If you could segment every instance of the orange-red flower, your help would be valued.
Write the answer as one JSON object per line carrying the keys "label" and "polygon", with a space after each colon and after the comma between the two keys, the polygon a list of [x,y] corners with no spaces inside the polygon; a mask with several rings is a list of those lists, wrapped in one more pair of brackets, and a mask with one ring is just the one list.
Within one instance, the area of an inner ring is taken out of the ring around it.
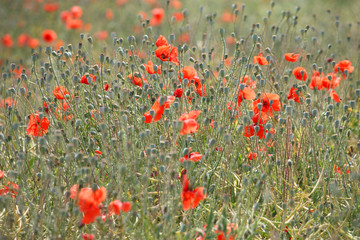
{"label": "orange-red flower", "polygon": [[50,43],[51,43],[56,40],[57,36],[56,32],[52,30],[48,29],[46,30],[44,30],[42,34],[42,37],[45,42]]}
{"label": "orange-red flower", "polygon": [[81,7],[79,6],[73,6],[70,11],[72,15],[73,18],[79,18],[81,17],[83,12]]}
{"label": "orange-red flower", "polygon": [[175,14],[174,12],[172,16],[176,19],[177,23],[178,22],[182,21],[184,18],[184,16],[182,12],[175,12]]}
{"label": "orange-red flower", "polygon": [[38,47],[40,43],[39,39],[35,38],[29,38],[27,42],[29,47],[32,49],[34,49]]}
{"label": "orange-red flower", "polygon": [[29,136],[42,136],[46,133],[48,132],[49,122],[49,120],[45,117],[43,117],[40,121],[39,114],[35,113],[37,114],[31,114],[30,116],[30,120],[26,131]]}
{"label": "orange-red flower", "polygon": [[180,131],[180,135],[184,135],[196,132],[198,131],[199,125],[196,120],[196,119],[200,114],[203,111],[199,110],[193,110],[188,113],[184,113],[184,114],[180,116],[179,121],[183,121],[183,126],[181,130]]}
{"label": "orange-red flower", "polygon": [[[334,168],[334,172],[340,175],[342,174],[341,169],[342,168],[338,167],[335,163]],[[350,170],[347,163],[345,163],[344,166],[345,170],[346,168],[346,173],[349,174],[350,174]]]}
{"label": "orange-red flower", "polygon": [[178,98],[181,98],[183,93],[183,89],[181,88],[177,88],[174,92],[174,94],[172,94]]}
{"label": "orange-red flower", "polygon": [[235,21],[235,17],[236,17],[235,15],[227,11],[223,13],[221,17],[221,21],[227,23]]}
{"label": "orange-red flower", "polygon": [[248,159],[251,161],[252,160],[256,160],[258,155],[258,154],[254,152],[250,152],[248,155]]}
{"label": "orange-red flower", "polygon": [[54,12],[58,10],[59,8],[59,3],[55,2],[56,3],[45,3],[43,7],[43,9],[47,12]]}
{"label": "orange-red flower", "polygon": [[293,69],[293,75],[294,75],[296,79],[304,81],[306,81],[307,77],[307,73],[305,69],[306,68],[300,67],[296,67],[298,68]]}
{"label": "orange-red flower", "polygon": [[183,163],[185,161],[190,161],[195,162],[200,161],[203,155],[198,153],[199,152],[194,152],[190,153],[191,149],[190,147],[189,149],[189,154],[188,154],[178,160],[182,161],[180,162]]}
{"label": "orange-red flower", "polygon": [[239,89],[238,97],[238,101],[237,101],[239,108],[241,104],[241,103],[243,100],[244,99],[248,100],[252,100],[256,98],[256,93],[255,95],[254,89],[253,91],[250,87],[246,87],[242,90]]}
{"label": "orange-red flower", "polygon": [[69,29],[80,29],[83,25],[83,21],[80,19],[75,19],[71,18],[67,20],[66,24],[66,28]]}
{"label": "orange-red flower", "polygon": [[112,20],[114,17],[112,9],[108,8],[106,11],[105,17],[109,20]]}
{"label": "orange-red flower", "polygon": [[290,62],[296,62],[298,59],[300,55],[301,54],[290,53],[286,53],[285,56],[285,60],[289,61]]}
{"label": "orange-red flower", "polygon": [[156,46],[158,47],[162,46],[166,46],[169,45],[165,37],[161,35],[160,34],[156,42]]}
{"label": "orange-red flower", "polygon": [[179,63],[177,57],[178,56],[178,52],[176,47],[172,47],[171,45],[162,45],[155,50],[155,56],[159,58],[162,61],[169,61],[175,63],[177,66]]}
{"label": "orange-red flower", "polygon": [[262,107],[261,112],[263,112],[267,114],[271,117],[272,117],[272,112],[275,111],[280,111],[281,107],[280,100],[280,96],[276,94],[270,93],[263,93],[258,97],[260,98],[253,102],[252,107],[252,108],[255,113],[255,114],[260,112],[260,111],[257,104],[262,103]]}
{"label": "orange-red flower", "polygon": [[169,108],[170,105],[174,102],[175,98],[174,96],[168,96],[166,102],[161,105],[160,104],[160,97],[157,99],[150,110],[154,110],[155,112],[154,120],[150,114],[150,111],[148,111],[144,114],[145,118],[145,123],[150,123],[153,121],[155,122],[160,120],[165,110],[165,108]]}
{"label": "orange-red flower", "polygon": [[253,61],[254,64],[257,63],[260,65],[267,65],[269,64],[265,57],[262,56],[264,55],[260,52],[258,56],[254,56]]}
{"label": "orange-red flower", "polygon": [[100,40],[106,40],[107,36],[108,38],[108,33],[105,29],[104,31],[100,31],[95,33],[95,36]]}
{"label": "orange-red flower", "polygon": [[341,100],[338,95],[335,91],[336,90],[330,89],[329,92],[330,97],[336,102],[341,102]]}
{"label": "orange-red flower", "polygon": [[82,236],[83,240],[94,240],[95,238],[96,237],[92,234],[82,234]]}
{"label": "orange-red flower", "polygon": [[152,10],[152,18],[150,20],[150,25],[153,26],[158,26],[162,23],[163,19],[163,18],[165,14],[164,10],[161,8],[156,8]]}
{"label": "orange-red flower", "polygon": [[4,187],[0,189],[0,196],[4,196],[10,194],[12,198],[15,198],[18,193],[19,186],[16,184],[12,182],[7,182],[7,184],[3,186]]}
{"label": "orange-red flower", "polygon": [[5,108],[6,106],[10,107],[8,106],[13,106],[17,104],[17,102],[15,99],[14,101],[12,97],[9,97],[5,99],[1,99],[0,104],[1,102],[0,107],[1,108]]}
{"label": "orange-red flower", "polygon": [[180,82],[182,82],[182,79],[188,79],[189,81],[187,87],[189,87],[191,83],[191,80],[194,80],[194,87],[197,92],[202,97],[205,91],[205,86],[202,86],[200,78],[197,76],[197,72],[196,71],[193,67],[189,66],[184,66],[178,73],[178,77]]}
{"label": "orange-red flower", "polygon": [[237,235],[235,235],[231,234],[231,233],[236,231],[237,227],[235,224],[236,223],[232,223],[228,225],[227,224],[227,228],[226,237],[225,234],[223,231],[217,229],[217,226],[215,226],[215,230],[214,233],[217,234],[218,234],[217,239],[218,240],[232,240],[236,239]]}
{"label": "orange-red flower", "polygon": [[296,87],[295,90],[292,86],[287,97],[288,99],[292,99],[296,102],[300,103],[300,96],[302,96],[302,94]]}
{"label": "orange-red flower", "polygon": [[26,45],[30,37],[28,34],[23,33],[19,35],[17,39],[17,43],[19,47],[22,47]]}
{"label": "orange-red flower", "polygon": [[1,179],[5,176],[3,171],[1,169],[0,171],[0,179]]}
{"label": "orange-red flower", "polygon": [[67,89],[63,86],[58,86],[54,89],[53,93],[55,97],[55,98],[60,99],[65,99],[66,94],[67,95],[70,95]]}
{"label": "orange-red flower", "polygon": [[79,192],[77,198],[77,205],[79,206],[79,210],[84,213],[84,215],[82,221],[83,224],[87,224],[91,223],[95,221],[97,217],[101,216],[101,212],[102,202],[105,201],[106,197],[106,189],[103,187],[100,188],[94,191],[90,188],[82,188]]}
{"label": "orange-red flower", "polygon": [[248,76],[248,75],[244,75],[246,76],[242,78],[241,76],[240,81],[240,82],[247,85],[249,87],[253,89],[256,88],[256,80],[252,80],[251,77]]}
{"label": "orange-red flower", "polygon": [[155,73],[154,66],[154,65],[152,61],[148,61],[147,64],[142,64],[144,65],[146,70],[149,74],[153,74],[158,73],[156,74],[161,74],[161,66],[158,66],[158,68],[156,72]]}
{"label": "orange-red flower", "polygon": [[60,15],[61,20],[64,24],[65,23],[70,19],[72,18],[71,13],[68,11],[62,11]]}
{"label": "orange-red flower", "polygon": [[5,34],[2,38],[2,43],[5,47],[9,48],[13,46],[13,40],[10,34]]}
{"label": "orange-red flower", "polygon": [[[337,73],[339,69],[343,74],[345,70],[348,70],[349,73],[352,73],[354,70],[354,65],[353,67],[351,61],[347,60],[345,60],[338,62],[334,67],[334,72]],[[344,78],[346,77],[344,74]]]}
{"label": "orange-red flower", "polygon": [[108,205],[108,209],[110,214],[114,214],[119,215],[121,211],[126,212],[130,211],[131,209],[131,203],[129,202],[122,202],[118,200],[114,200]]}
{"label": "orange-red flower", "polygon": [[147,83],[147,80],[145,78],[141,77],[142,78],[134,76],[138,73],[133,73],[135,74],[130,74],[126,77],[129,79],[130,79],[133,84],[137,86],[142,87],[143,81],[146,83]]}
{"label": "orange-red flower", "polygon": [[258,126],[259,128],[258,132],[256,132],[256,135],[260,138],[258,139],[263,139],[265,136],[265,130],[262,124],[256,125],[257,124],[253,124],[255,125],[245,126],[243,134],[243,136],[248,137],[254,136],[255,134],[255,126]]}
{"label": "orange-red flower", "polygon": [[181,197],[183,208],[184,211],[195,208],[199,205],[200,201],[204,200],[206,197],[206,192],[204,195],[204,188],[202,187],[198,187],[193,190],[190,190],[189,185],[189,180],[186,174],[182,177],[183,188],[182,190]]}
{"label": "orange-red flower", "polygon": [[[86,75],[83,75],[81,78],[80,83],[82,83],[88,85],[89,85],[88,79],[87,79]],[[95,76],[91,74],[89,74],[89,77],[93,79],[93,82],[95,82]]]}

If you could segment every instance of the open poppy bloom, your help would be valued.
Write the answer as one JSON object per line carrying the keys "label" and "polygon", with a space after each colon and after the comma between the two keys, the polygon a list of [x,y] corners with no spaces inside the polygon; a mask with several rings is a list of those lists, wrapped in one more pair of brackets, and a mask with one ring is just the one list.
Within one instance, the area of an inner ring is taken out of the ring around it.
{"label": "open poppy bloom", "polygon": [[181,98],[183,93],[183,89],[181,88],[177,88],[174,92],[174,94],[173,95],[178,98]]}
{"label": "open poppy bloom", "polygon": [[131,203],[129,202],[122,202],[118,200],[114,200],[108,205],[108,209],[110,214],[114,214],[119,215],[121,211],[126,212],[130,211],[131,209]]}
{"label": "open poppy bloom", "polygon": [[251,137],[255,135],[255,126],[258,126],[259,128],[259,129],[256,133],[256,134],[260,140],[261,139],[265,138],[265,130],[263,124],[258,124],[260,125],[254,124],[253,125],[247,126],[245,126],[243,134],[243,136],[247,137]]}
{"label": "open poppy bloom", "polygon": [[12,47],[14,43],[13,44],[13,40],[10,34],[5,34],[2,38],[1,40],[3,45],[8,48]]}
{"label": "open poppy bloom", "polygon": [[258,154],[254,152],[250,152],[248,155],[248,159],[251,161],[252,160],[256,160],[258,155]]}
{"label": "open poppy bloom", "polygon": [[66,27],[68,30],[73,29],[80,29],[83,25],[83,21],[80,19],[75,19],[71,18],[67,20],[66,23]]}
{"label": "open poppy bloom", "polygon": [[337,77],[336,73],[328,73],[326,77],[322,78],[322,86],[325,88],[329,89],[339,87],[341,82],[341,78],[339,77]]}
{"label": "open poppy bloom", "polygon": [[160,34],[156,42],[156,46],[158,47],[162,46],[166,46],[169,45],[165,37],[161,35]]}
{"label": "open poppy bloom", "polygon": [[266,59],[266,58],[262,56],[264,55],[260,52],[258,56],[254,56],[253,61],[254,64],[257,63],[260,65],[268,65],[269,63]]}
{"label": "open poppy bloom", "polygon": [[224,232],[218,229],[218,228],[215,224],[215,228],[214,233],[217,234],[218,234],[217,239],[218,240],[232,240],[236,239],[237,235],[231,235],[231,233],[236,231],[237,227],[235,224],[236,223],[232,223],[228,225],[227,226],[226,237]]}
{"label": "open poppy bloom", "polygon": [[79,192],[77,196],[77,207],[78,205],[80,211],[84,213],[84,215],[82,221],[83,224],[87,224],[91,223],[95,221],[97,217],[101,216],[101,212],[102,202],[105,201],[106,197],[106,190],[103,186],[101,188],[94,191],[90,188],[82,188]]}
{"label": "open poppy bloom", "polygon": [[190,147],[189,149],[189,154],[179,159],[181,162],[182,164],[185,161],[190,161],[195,162],[200,161],[203,155],[198,153],[199,152],[194,152],[190,153],[191,149]]}
{"label": "open poppy bloom", "polygon": [[30,120],[26,131],[29,136],[42,136],[46,133],[48,132],[49,123],[50,121],[45,117],[43,117],[40,121],[39,114],[35,113],[37,114],[31,114],[30,116]]}
{"label": "open poppy bloom", "polygon": [[0,196],[4,196],[10,194],[12,198],[15,198],[18,193],[19,186],[16,184],[12,182],[7,182],[7,184],[3,186],[4,187],[0,189]]}
{"label": "open poppy bloom", "polygon": [[93,79],[93,82],[95,82],[95,76],[91,74],[90,73],[88,77],[85,75],[82,76],[80,82],[81,83],[88,85],[89,85],[88,79],[87,78],[89,77]]}
{"label": "open poppy bloom", "polygon": [[[352,66],[352,63],[348,60],[344,60],[339,62],[334,66],[334,72],[337,73],[339,71],[343,73],[346,71],[344,70],[348,70],[348,73],[352,73],[354,70],[354,66]],[[343,77],[346,78],[345,74],[344,73]]]}
{"label": "open poppy bloom", "polygon": [[[259,98],[260,99],[255,100],[252,105],[252,108],[255,113],[256,114],[260,112],[263,112],[267,114],[271,117],[272,117],[272,112],[275,111],[275,112],[280,111],[281,107],[280,101],[280,97],[278,94],[268,93],[262,93]],[[261,110],[259,110],[258,105],[260,103],[262,103],[262,106]]]}
{"label": "open poppy bloom", "polygon": [[330,97],[336,102],[341,102],[341,100],[338,95],[335,91],[336,90],[330,89],[329,92]]}
{"label": "open poppy bloom", "polygon": [[70,107],[65,99],[61,100],[60,100],[59,106],[56,109],[54,115],[58,117],[59,119],[63,119],[64,121],[73,119],[72,118],[72,116],[73,115],[65,113],[70,109]]}
{"label": "open poppy bloom", "polygon": [[79,6],[73,6],[70,11],[71,13],[73,18],[80,18],[82,16],[83,12],[81,7]]}
{"label": "open poppy bloom", "polygon": [[188,211],[187,210],[196,208],[199,205],[200,201],[204,200],[206,197],[206,192],[204,195],[204,188],[202,187],[197,187],[196,189],[192,190],[190,190],[189,185],[189,180],[186,174],[182,176],[183,189],[182,190],[181,197],[183,208],[184,211]]}
{"label": "open poppy bloom", "polygon": [[196,132],[198,131],[199,125],[196,120],[196,119],[202,111],[200,110],[194,110],[187,113],[185,113],[177,120],[182,121],[183,121],[183,126],[181,130],[180,131],[180,135],[184,135]]}
{"label": "open poppy bloom", "polygon": [[82,234],[82,236],[83,240],[94,240],[95,239],[95,235],[91,234]]}
{"label": "open poppy bloom", "polygon": [[197,72],[193,67],[189,66],[184,66],[178,73],[178,78],[181,83],[183,79],[188,79],[189,81],[187,87],[189,87],[191,83],[191,80],[194,80],[194,87],[197,92],[200,95],[198,96],[203,96],[203,95],[205,91],[205,86],[202,86],[200,78],[197,76]]}
{"label": "open poppy bloom", "polygon": [[157,26],[161,25],[162,22],[165,14],[164,10],[161,8],[156,8],[152,10],[152,18],[150,20],[150,25],[153,26]]}
{"label": "open poppy bloom", "polygon": [[16,105],[17,103],[17,102],[15,99],[14,101],[12,97],[9,97],[5,99],[1,99],[0,102],[0,108],[5,108],[7,105],[7,107]]}
{"label": "open poppy bloom", "polygon": [[177,66],[179,63],[177,57],[178,56],[178,52],[176,47],[172,47],[171,45],[162,45],[155,50],[155,56],[159,58],[162,61],[169,61],[175,63]]}
{"label": "open poppy bloom", "polygon": [[154,120],[153,118],[150,114],[150,111],[148,111],[144,114],[145,118],[145,123],[151,123],[152,121],[156,122],[160,120],[165,110],[165,108],[169,108],[170,105],[175,101],[175,97],[173,96],[168,96],[166,102],[161,105],[160,104],[160,97],[157,99],[150,110],[154,110],[155,112]]}
{"label": "open poppy bloom", "polygon": [[47,12],[54,12],[58,10],[59,8],[59,3],[55,2],[56,3],[45,3],[43,7],[43,9]]}
{"label": "open poppy bloom", "polygon": [[247,85],[249,87],[253,89],[256,88],[256,83],[255,79],[254,81],[247,75],[246,75],[242,78],[241,76],[240,81],[240,82]]}
{"label": "open poppy bloom", "polygon": [[1,169],[0,171],[0,179],[2,179],[5,175],[3,171]]}
{"label": "open poppy bloom", "polygon": [[285,60],[289,61],[290,62],[296,62],[298,59],[300,55],[301,54],[290,53],[286,53],[285,56]]}
{"label": "open poppy bloom", "polygon": [[154,66],[154,65],[152,61],[148,61],[147,64],[142,64],[144,65],[146,70],[149,74],[153,74],[158,73],[156,74],[161,74],[161,66],[159,66],[158,65],[157,70],[155,73]]}
{"label": "open poppy bloom", "polygon": [[45,42],[50,43],[51,43],[56,40],[57,36],[57,33],[56,35],[55,31],[48,29],[46,30],[44,30],[42,34],[42,37]]}
{"label": "open poppy bloom", "polygon": [[304,81],[306,81],[307,77],[307,73],[305,69],[306,68],[300,67],[296,67],[298,68],[293,69],[293,75],[294,75],[296,79]]}
{"label": "open poppy bloom", "polygon": [[241,103],[243,100],[244,99],[248,100],[252,100],[256,98],[256,94],[255,94],[254,90],[249,87],[245,87],[243,90],[239,90],[238,95],[238,101],[237,101],[239,108],[241,104]]}
{"label": "open poppy bloom", "polygon": [[69,95],[69,93],[65,87],[63,86],[58,86],[54,89],[53,93],[55,97],[55,98],[60,99],[65,99],[65,96],[68,95]]}
{"label": "open poppy bloom", "polygon": [[[341,175],[342,171],[341,173],[341,168],[339,167],[335,164],[334,167],[334,172],[340,175]],[[345,170],[346,168],[346,173],[349,174],[350,174],[350,170],[348,166],[348,163],[345,163],[344,166]]]}
{"label": "open poppy bloom", "polygon": [[295,90],[292,86],[287,97],[288,99],[292,99],[296,102],[300,103],[300,96],[302,96],[302,94],[296,87]]}
{"label": "open poppy bloom", "polygon": [[29,35],[22,33],[24,34],[20,34],[17,39],[18,46],[20,47],[24,47],[27,43],[30,37]]}
{"label": "open poppy bloom", "polygon": [[137,77],[135,76],[139,73],[133,73],[135,74],[130,74],[126,77],[129,79],[130,79],[133,84],[137,86],[142,87],[143,81],[146,83],[147,83],[146,79],[142,77],[140,78],[141,77]]}

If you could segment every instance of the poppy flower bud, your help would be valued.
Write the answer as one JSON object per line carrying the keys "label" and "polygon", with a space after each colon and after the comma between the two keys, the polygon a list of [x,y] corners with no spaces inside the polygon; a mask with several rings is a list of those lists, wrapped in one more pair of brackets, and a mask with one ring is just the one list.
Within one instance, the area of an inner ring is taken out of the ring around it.
{"label": "poppy flower bud", "polygon": [[356,106],[356,102],[354,100],[350,100],[349,103],[351,108],[354,109]]}
{"label": "poppy flower bud", "polygon": [[282,118],[280,118],[279,121],[280,124],[285,124],[286,123],[286,119]]}
{"label": "poppy flower bud", "polygon": [[311,98],[306,98],[305,102],[306,100],[306,104],[310,105],[311,103]]}
{"label": "poppy flower bud", "polygon": [[255,133],[258,133],[260,129],[261,128],[257,125],[253,127],[255,128],[254,129]]}
{"label": "poppy flower bud", "polygon": [[93,43],[93,39],[90,35],[87,39],[90,44],[92,44]]}
{"label": "poppy flower bud", "polygon": [[243,125],[239,125],[238,129],[237,127],[237,132],[240,133],[244,132],[243,131]]}
{"label": "poppy flower bud", "polygon": [[318,112],[317,109],[313,109],[312,112],[312,117],[315,117],[316,116]]}
{"label": "poppy flower bud", "polygon": [[307,120],[304,118],[302,118],[301,123],[304,127],[307,123]]}
{"label": "poppy flower bud", "polygon": [[225,29],[224,28],[220,28],[219,31],[221,38],[223,38],[225,33]]}
{"label": "poppy flower bud", "polygon": [[20,88],[20,94],[23,96],[25,96],[26,92],[26,89],[24,88]]}
{"label": "poppy flower bud", "polygon": [[214,139],[210,139],[208,145],[209,148],[213,147],[216,143],[216,140]]}
{"label": "poppy flower bud", "polygon": [[292,109],[294,109],[290,106],[286,106],[286,111],[288,115],[292,115]]}
{"label": "poppy flower bud", "polygon": [[270,63],[271,59],[271,56],[267,55],[269,56],[266,56],[266,60]]}
{"label": "poppy flower bud", "polygon": [[52,51],[52,50],[51,46],[47,46],[45,49],[45,53],[48,55],[50,55]]}
{"label": "poppy flower bud", "polygon": [[[263,87],[265,86],[265,79],[261,79],[260,82],[260,86]],[[271,101],[272,101],[272,100],[271,99]]]}

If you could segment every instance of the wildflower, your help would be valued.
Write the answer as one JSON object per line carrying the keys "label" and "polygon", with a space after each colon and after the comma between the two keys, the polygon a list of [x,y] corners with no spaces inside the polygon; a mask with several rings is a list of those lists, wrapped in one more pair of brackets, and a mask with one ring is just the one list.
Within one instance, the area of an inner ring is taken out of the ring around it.
{"label": "wildflower", "polygon": [[110,214],[114,214],[119,215],[121,211],[126,212],[130,211],[131,209],[131,203],[129,202],[122,202],[118,200],[114,200],[108,205],[108,209]]}
{"label": "wildflower", "polygon": [[298,68],[293,69],[293,75],[294,75],[296,79],[304,81],[306,81],[307,77],[307,73],[305,69],[306,68],[300,67],[296,67]]}
{"label": "wildflower", "polygon": [[114,17],[112,9],[108,8],[106,11],[106,12],[105,16],[107,20],[112,20]]}
{"label": "wildflower", "polygon": [[200,96],[203,96],[204,88],[201,83],[201,81],[197,74],[196,70],[193,67],[189,66],[184,66],[178,73],[178,78],[181,83],[182,81],[182,79],[188,79],[189,81],[187,87],[189,87],[191,83],[191,80],[194,80],[194,87],[197,92]]}
{"label": "wildflower", "polygon": [[[130,74],[126,77],[129,79],[130,79],[133,84],[137,86],[142,87],[143,80],[146,83],[147,82],[146,79],[145,80],[142,76],[135,72],[134,74]],[[139,76],[141,77],[136,77]]]}
{"label": "wildflower", "polygon": [[190,38],[189,33],[184,33],[178,37],[178,42],[181,44],[185,43],[189,43],[190,42]]}
{"label": "wildflower", "polygon": [[83,25],[83,21],[80,19],[73,19],[71,18],[67,20],[66,24],[66,28],[70,30],[71,29],[80,29]]}
{"label": "wildflower", "polygon": [[[179,162],[180,160],[182,164],[185,161],[189,161],[196,162],[200,161],[203,155],[198,153],[199,152],[192,152],[179,159]],[[189,152],[191,151],[191,147],[189,150]]]}
{"label": "wildflower", "polygon": [[265,136],[265,130],[263,126],[263,124],[258,124],[260,125],[253,124],[255,125],[246,126],[244,129],[243,136],[248,137],[250,137],[255,135],[255,126],[258,126],[259,128],[259,129],[256,133],[256,135],[260,138],[258,139],[263,139]]}
{"label": "wildflower", "polygon": [[170,3],[171,6],[176,9],[180,9],[182,5],[182,3],[178,0],[171,0]]}
{"label": "wildflower", "polygon": [[17,43],[19,47],[24,47],[27,43],[30,37],[30,36],[24,33],[23,33],[19,35],[17,39]]}
{"label": "wildflower", "polygon": [[291,87],[291,88],[287,97],[289,99],[293,99],[294,101],[299,103],[300,101],[300,96],[302,96],[302,93],[296,88]]}
{"label": "wildflower", "polygon": [[184,14],[183,16],[182,12],[177,12],[173,13],[172,17],[174,17],[176,21],[176,22],[180,22],[180,21],[184,20]]}
{"label": "wildflower", "polygon": [[92,234],[82,234],[82,236],[83,240],[94,240],[95,238],[96,237]]}
{"label": "wildflower", "polygon": [[193,190],[190,190],[189,185],[189,180],[187,176],[188,175],[183,175],[182,179],[183,187],[181,195],[181,197],[183,208],[184,211],[195,208],[199,205],[200,201],[204,200],[206,197],[206,192],[204,195],[204,188],[202,187],[198,187]]}
{"label": "wildflower", "polygon": [[242,78],[240,78],[240,82],[247,85],[249,87],[253,89],[256,88],[256,83],[255,79],[254,81],[247,75],[246,75]]}
{"label": "wildflower", "polygon": [[28,47],[31,47],[29,48],[34,49],[38,47],[40,43],[39,39],[35,38],[29,38],[28,42],[26,43],[28,43]]}
{"label": "wildflower", "polygon": [[225,23],[227,23],[235,21],[235,15],[230,13],[231,12],[226,11],[222,14],[221,19],[221,21]]}
{"label": "wildflower", "polygon": [[254,56],[253,62],[254,64],[257,63],[260,65],[267,65],[269,64],[265,57],[262,56],[264,55],[260,52],[258,56]]}
{"label": "wildflower", "polygon": [[[86,75],[83,75],[81,78],[80,83],[82,83],[88,85],[89,85],[89,83]],[[95,82],[95,76],[91,74],[89,74],[89,77],[93,79],[93,82]]]}
{"label": "wildflower", "polygon": [[289,61],[290,62],[296,62],[298,59],[300,55],[301,54],[290,53],[286,53],[285,56],[285,60]]}
{"label": "wildflower", "polygon": [[82,8],[79,6],[73,6],[70,11],[72,15],[73,18],[81,18],[83,11],[82,13]]}
{"label": "wildflower", "polygon": [[178,98],[181,98],[183,93],[183,89],[181,88],[177,88],[174,92],[174,94],[172,94]]}
{"label": "wildflower", "polygon": [[56,35],[55,31],[48,29],[46,30],[44,30],[42,34],[42,37],[45,42],[50,43],[51,43],[56,40],[57,36],[57,33]]}
{"label": "wildflower", "polygon": [[[341,175],[342,171],[341,173],[341,168],[339,167],[335,164],[334,167],[334,172],[340,175]],[[348,163],[346,163],[345,162],[344,167],[346,170],[346,174],[350,174],[350,170],[348,166]]]}
{"label": "wildflower", "polygon": [[109,84],[105,84],[104,86],[104,90],[107,91],[108,91],[109,87]]}
{"label": "wildflower", "polygon": [[4,173],[1,169],[0,171],[0,178],[1,180],[4,176]]}
{"label": "wildflower", "polygon": [[239,90],[238,97],[238,105],[240,108],[241,103],[243,100],[244,99],[248,100],[252,100],[256,98],[256,93],[255,95],[254,89],[253,91],[250,87],[246,87],[242,90]]}
{"label": "wildflower", "polygon": [[184,114],[180,116],[179,121],[183,121],[183,126],[181,130],[180,131],[180,135],[184,135],[196,132],[198,131],[199,125],[196,120],[196,119],[202,111],[200,110],[193,110],[188,113],[184,113]]}
{"label": "wildflower", "polygon": [[256,160],[258,155],[258,154],[254,152],[250,152],[248,155],[248,159],[251,161],[252,160]]}
{"label": "wildflower", "polygon": [[60,99],[65,99],[65,96],[68,95],[69,95],[69,93],[65,87],[63,86],[58,86],[54,89],[53,93],[55,97],[55,98]]}
{"label": "wildflower", "polygon": [[337,77],[336,73],[328,73],[327,76],[322,78],[322,86],[329,89],[339,87],[341,82],[341,78],[339,77]]}
{"label": "wildflower", "polygon": [[[339,62],[334,66],[334,72],[337,73],[338,71],[338,70],[343,73],[347,70],[349,72],[347,73],[352,73],[354,70],[354,66],[350,66],[353,64],[348,60],[344,60]],[[344,73],[344,75],[343,74],[344,78],[346,77]]]}
{"label": "wildflower", "polygon": [[5,34],[2,38],[2,43],[5,47],[9,48],[13,46],[13,40],[10,34]]}
{"label": "wildflower", "polygon": [[1,189],[0,190],[0,196],[4,196],[9,194],[10,193],[12,198],[15,198],[18,193],[19,186],[16,184],[12,182],[7,182],[7,184]]}
{"label": "wildflower", "polygon": [[[271,117],[272,117],[272,112],[275,111],[280,111],[281,107],[280,100],[280,96],[276,94],[270,93],[262,93],[259,98],[255,101],[253,103],[252,108],[255,113],[263,112],[267,114]],[[261,111],[260,109],[259,111],[258,105],[260,102],[262,105]]]}
{"label": "wildflower", "polygon": [[44,4],[43,9],[47,12],[56,12],[59,8],[59,3],[55,2],[56,3],[48,3]]}
{"label": "wildflower", "polygon": [[153,74],[158,73],[156,74],[161,74],[161,68],[159,65],[157,70],[155,73],[154,66],[154,65],[152,61],[148,61],[147,64],[142,64],[144,65],[146,70],[149,74]]}
{"label": "wildflower", "polygon": [[72,18],[71,15],[72,14],[68,11],[62,11],[60,14],[61,21],[64,23],[65,23]]}
{"label": "wildflower", "polygon": [[105,29],[104,31],[100,31],[95,33],[95,36],[100,40],[106,40],[107,36],[108,38],[108,33]]}
{"label": "wildflower", "polygon": [[70,114],[66,114],[65,112],[70,109],[70,108],[67,101],[64,99],[62,100],[60,100],[60,104],[59,105],[55,111],[55,116],[56,116],[60,119],[66,120],[70,120],[72,119],[72,115]]}
{"label": "wildflower", "polygon": [[9,97],[5,99],[1,99],[0,102],[0,108],[4,108],[8,106],[9,108],[9,106],[13,106],[17,104],[17,101],[12,98],[13,97]]}
{"label": "wildflower", "polygon": [[178,54],[177,48],[173,47],[170,45],[163,45],[159,47],[155,50],[155,56],[159,58],[162,61],[169,61],[175,63],[177,66],[179,63],[177,58]]}
{"label": "wildflower", "polygon": [[77,198],[77,205],[79,206],[79,210],[84,213],[84,215],[82,221],[83,224],[87,224],[91,223],[95,221],[97,217],[101,216],[101,212],[102,202],[105,201],[106,197],[106,190],[103,186],[101,188],[94,191],[90,188],[82,188],[79,192]]}
{"label": "wildflower", "polygon": [[161,25],[161,24],[163,20],[163,18],[165,14],[164,10],[161,8],[156,8],[152,10],[152,18],[150,20],[150,25],[153,26],[157,26]]}
{"label": "wildflower", "polygon": [[236,231],[237,227],[236,227],[235,223],[230,223],[232,224],[227,225],[227,230],[226,235],[225,237],[225,233],[217,228],[217,226],[215,226],[215,228],[214,233],[217,234],[217,240],[232,240],[236,239],[237,235],[230,235],[231,233]]}
{"label": "wildflower", "polygon": [[161,97],[158,98],[153,105],[150,110],[154,110],[155,112],[154,120],[150,114],[150,111],[149,111],[144,114],[145,118],[145,123],[150,123],[153,121],[155,122],[160,120],[165,110],[165,108],[169,108],[170,105],[174,102],[175,98],[174,96],[168,96],[166,102],[161,105],[160,104],[160,99]]}
{"label": "wildflower", "polygon": [[49,120],[45,117],[43,117],[40,121],[39,114],[35,113],[37,114],[32,114],[30,115],[30,119],[27,130],[26,130],[28,135],[31,136],[42,136],[46,133],[48,132],[49,122]]}
{"label": "wildflower", "polygon": [[102,152],[98,150],[96,150],[95,153],[99,155],[102,155]]}
{"label": "wildflower", "polygon": [[330,89],[329,92],[330,97],[336,102],[341,102],[341,100],[338,95],[335,91],[336,90]]}
{"label": "wildflower", "polygon": [[321,73],[321,76],[320,73],[317,71],[313,71],[311,78],[311,83],[310,81],[309,88],[311,89],[318,88],[316,89],[320,90],[324,88],[323,79],[324,81],[324,73]]}
{"label": "wildflower", "polygon": [[70,198],[75,200],[77,197],[79,186],[76,184],[75,184],[71,187],[70,192]]}

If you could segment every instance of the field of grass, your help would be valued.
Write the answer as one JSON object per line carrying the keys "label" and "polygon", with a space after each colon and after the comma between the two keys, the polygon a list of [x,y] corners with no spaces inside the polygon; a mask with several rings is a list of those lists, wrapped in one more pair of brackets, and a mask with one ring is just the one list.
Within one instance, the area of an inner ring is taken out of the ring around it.
{"label": "field of grass", "polygon": [[60,0],[0,0],[0,239],[192,239],[196,240],[275,239],[360,239],[360,76],[360,1],[321,0],[313,1],[278,0],[274,1],[184,0]]}

